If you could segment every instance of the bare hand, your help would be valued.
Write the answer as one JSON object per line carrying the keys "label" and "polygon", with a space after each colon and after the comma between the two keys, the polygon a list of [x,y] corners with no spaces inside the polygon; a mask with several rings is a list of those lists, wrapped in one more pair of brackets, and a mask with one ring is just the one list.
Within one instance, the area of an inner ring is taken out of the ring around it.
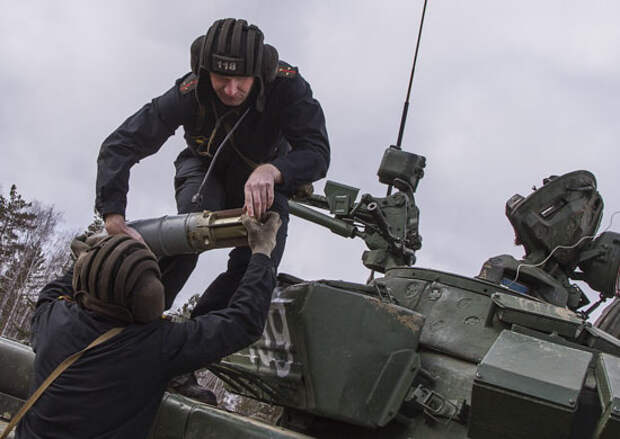
{"label": "bare hand", "polygon": [[270,164],[263,164],[256,168],[249,177],[244,187],[245,195],[245,208],[249,216],[256,218],[261,218],[266,211],[272,206],[274,199],[274,184],[282,182],[282,174],[276,167]]}
{"label": "bare hand", "polygon": [[280,216],[275,212],[271,211],[266,213],[264,223],[246,215],[242,215],[241,220],[248,232],[248,244],[253,254],[260,253],[270,256],[276,244],[276,234],[282,222]]}
{"label": "bare hand", "polygon": [[134,229],[130,227],[126,224],[124,216],[120,214],[109,214],[105,216],[105,229],[109,235],[126,234],[132,238],[144,243],[142,236]]}

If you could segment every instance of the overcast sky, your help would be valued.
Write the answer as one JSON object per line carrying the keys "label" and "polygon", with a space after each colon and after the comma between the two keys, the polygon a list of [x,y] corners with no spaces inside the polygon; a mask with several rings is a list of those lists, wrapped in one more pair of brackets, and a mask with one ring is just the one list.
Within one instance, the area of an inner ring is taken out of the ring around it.
{"label": "overcast sky", "polygon": [[[297,66],[310,84],[326,115],[332,150],[332,163],[327,177],[381,197],[386,192],[375,176],[384,149],[396,140],[423,1],[184,1],[0,1],[3,11],[0,17],[0,184],[5,192],[13,182],[25,197],[54,205],[63,213],[68,228],[83,229],[92,219],[97,152],[103,139],[143,104],[166,90],[189,69],[189,44],[216,19],[226,17],[244,18],[258,25],[286,61]],[[570,0],[462,0],[429,1],[403,149],[426,156],[427,170],[415,197],[420,210],[423,245],[416,265],[474,276],[488,257],[508,253],[520,258],[524,252],[513,244],[514,234],[504,214],[505,201],[516,192],[525,195],[546,176],[581,169],[593,171],[606,204],[602,227],[620,207],[618,180],[620,92],[620,3],[616,0],[581,2]],[[329,278],[363,282],[369,274],[360,261],[364,242],[345,239],[293,217],[281,270],[306,279]],[[132,171],[127,214],[130,219],[175,214],[172,161],[184,146],[181,127],[158,154],[139,163]],[[226,265],[226,251],[206,253],[182,293],[184,298],[203,289]],[[322,193],[324,181],[315,183],[316,191]]]}

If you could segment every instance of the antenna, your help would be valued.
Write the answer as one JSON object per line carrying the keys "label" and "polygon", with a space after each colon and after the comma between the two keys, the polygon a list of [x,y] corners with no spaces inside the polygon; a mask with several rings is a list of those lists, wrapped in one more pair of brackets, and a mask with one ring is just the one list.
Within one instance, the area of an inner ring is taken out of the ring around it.
{"label": "antenna", "polygon": [[[401,151],[401,143],[406,123],[409,106],[409,102],[417,60],[421,38],[427,5],[427,0],[424,0],[423,10],[421,16],[418,34],[411,71],[406,98],[403,108],[397,141],[396,145],[391,145],[390,147]],[[392,191],[392,185],[390,184],[387,189],[387,196],[390,196]]]}
{"label": "antenna", "polygon": [[395,144],[396,149],[401,149],[401,144],[407,117],[409,106],[409,102],[416,65],[421,38],[426,10],[427,6],[427,0],[424,0],[423,11],[422,11],[418,35],[416,45],[413,61],[406,98],[403,109],[400,126],[396,146]]}

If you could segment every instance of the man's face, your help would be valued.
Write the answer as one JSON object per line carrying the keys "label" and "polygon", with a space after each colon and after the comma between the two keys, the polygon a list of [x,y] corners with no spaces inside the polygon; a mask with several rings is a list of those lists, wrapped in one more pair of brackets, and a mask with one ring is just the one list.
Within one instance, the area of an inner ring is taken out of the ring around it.
{"label": "man's face", "polygon": [[211,85],[217,96],[224,105],[229,106],[238,106],[245,102],[251,91],[252,86],[254,82],[254,77],[248,76],[226,76],[211,72],[210,77]]}

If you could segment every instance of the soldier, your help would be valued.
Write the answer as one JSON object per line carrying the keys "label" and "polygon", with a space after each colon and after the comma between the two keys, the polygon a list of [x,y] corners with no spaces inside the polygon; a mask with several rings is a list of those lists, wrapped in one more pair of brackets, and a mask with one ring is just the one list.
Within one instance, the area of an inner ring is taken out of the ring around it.
{"label": "soldier", "polygon": [[57,366],[95,340],[110,335],[108,339],[87,350],[52,382],[18,424],[17,438],[85,438],[95,437],[118,438],[146,438],[168,381],[174,376],[203,367],[248,345],[259,338],[263,331],[275,282],[274,266],[270,255],[276,244],[276,233],[281,222],[277,213],[269,211],[264,225],[246,215],[242,220],[248,231],[249,249],[251,256],[246,273],[224,310],[195,317],[185,323],[174,323],[160,317],[164,307],[164,288],[160,280],[159,266],[154,256],[143,243],[123,234],[109,236],[91,246],[81,244],[73,271],[44,287],[39,296],[33,318],[34,384],[39,387]]}
{"label": "soldier", "polygon": [[[277,268],[282,256],[287,232],[288,214],[287,198],[299,187],[325,176],[329,163],[329,146],[324,117],[320,104],[314,99],[309,84],[299,75],[297,68],[278,60],[277,49],[263,42],[263,34],[256,26],[247,24],[245,20],[225,19],[214,22],[205,35],[196,39],[191,46],[191,72],[180,78],[170,90],[146,105],[127,120],[103,142],[99,156],[96,190],[96,208],[104,216],[106,229],[110,234],[125,233],[140,240],[139,234],[125,223],[126,196],[130,169],[133,164],[158,150],[179,126],[183,125],[187,146],[175,160],[176,174],[174,181],[178,213],[244,207],[249,215],[259,219],[267,209],[279,212],[282,222],[272,258]],[[235,248],[230,253],[227,271],[216,278],[201,297],[194,312],[198,314],[225,307],[246,269],[250,256],[248,248]],[[166,309],[170,306],[196,265],[197,255],[184,255],[160,260],[166,296]]]}

